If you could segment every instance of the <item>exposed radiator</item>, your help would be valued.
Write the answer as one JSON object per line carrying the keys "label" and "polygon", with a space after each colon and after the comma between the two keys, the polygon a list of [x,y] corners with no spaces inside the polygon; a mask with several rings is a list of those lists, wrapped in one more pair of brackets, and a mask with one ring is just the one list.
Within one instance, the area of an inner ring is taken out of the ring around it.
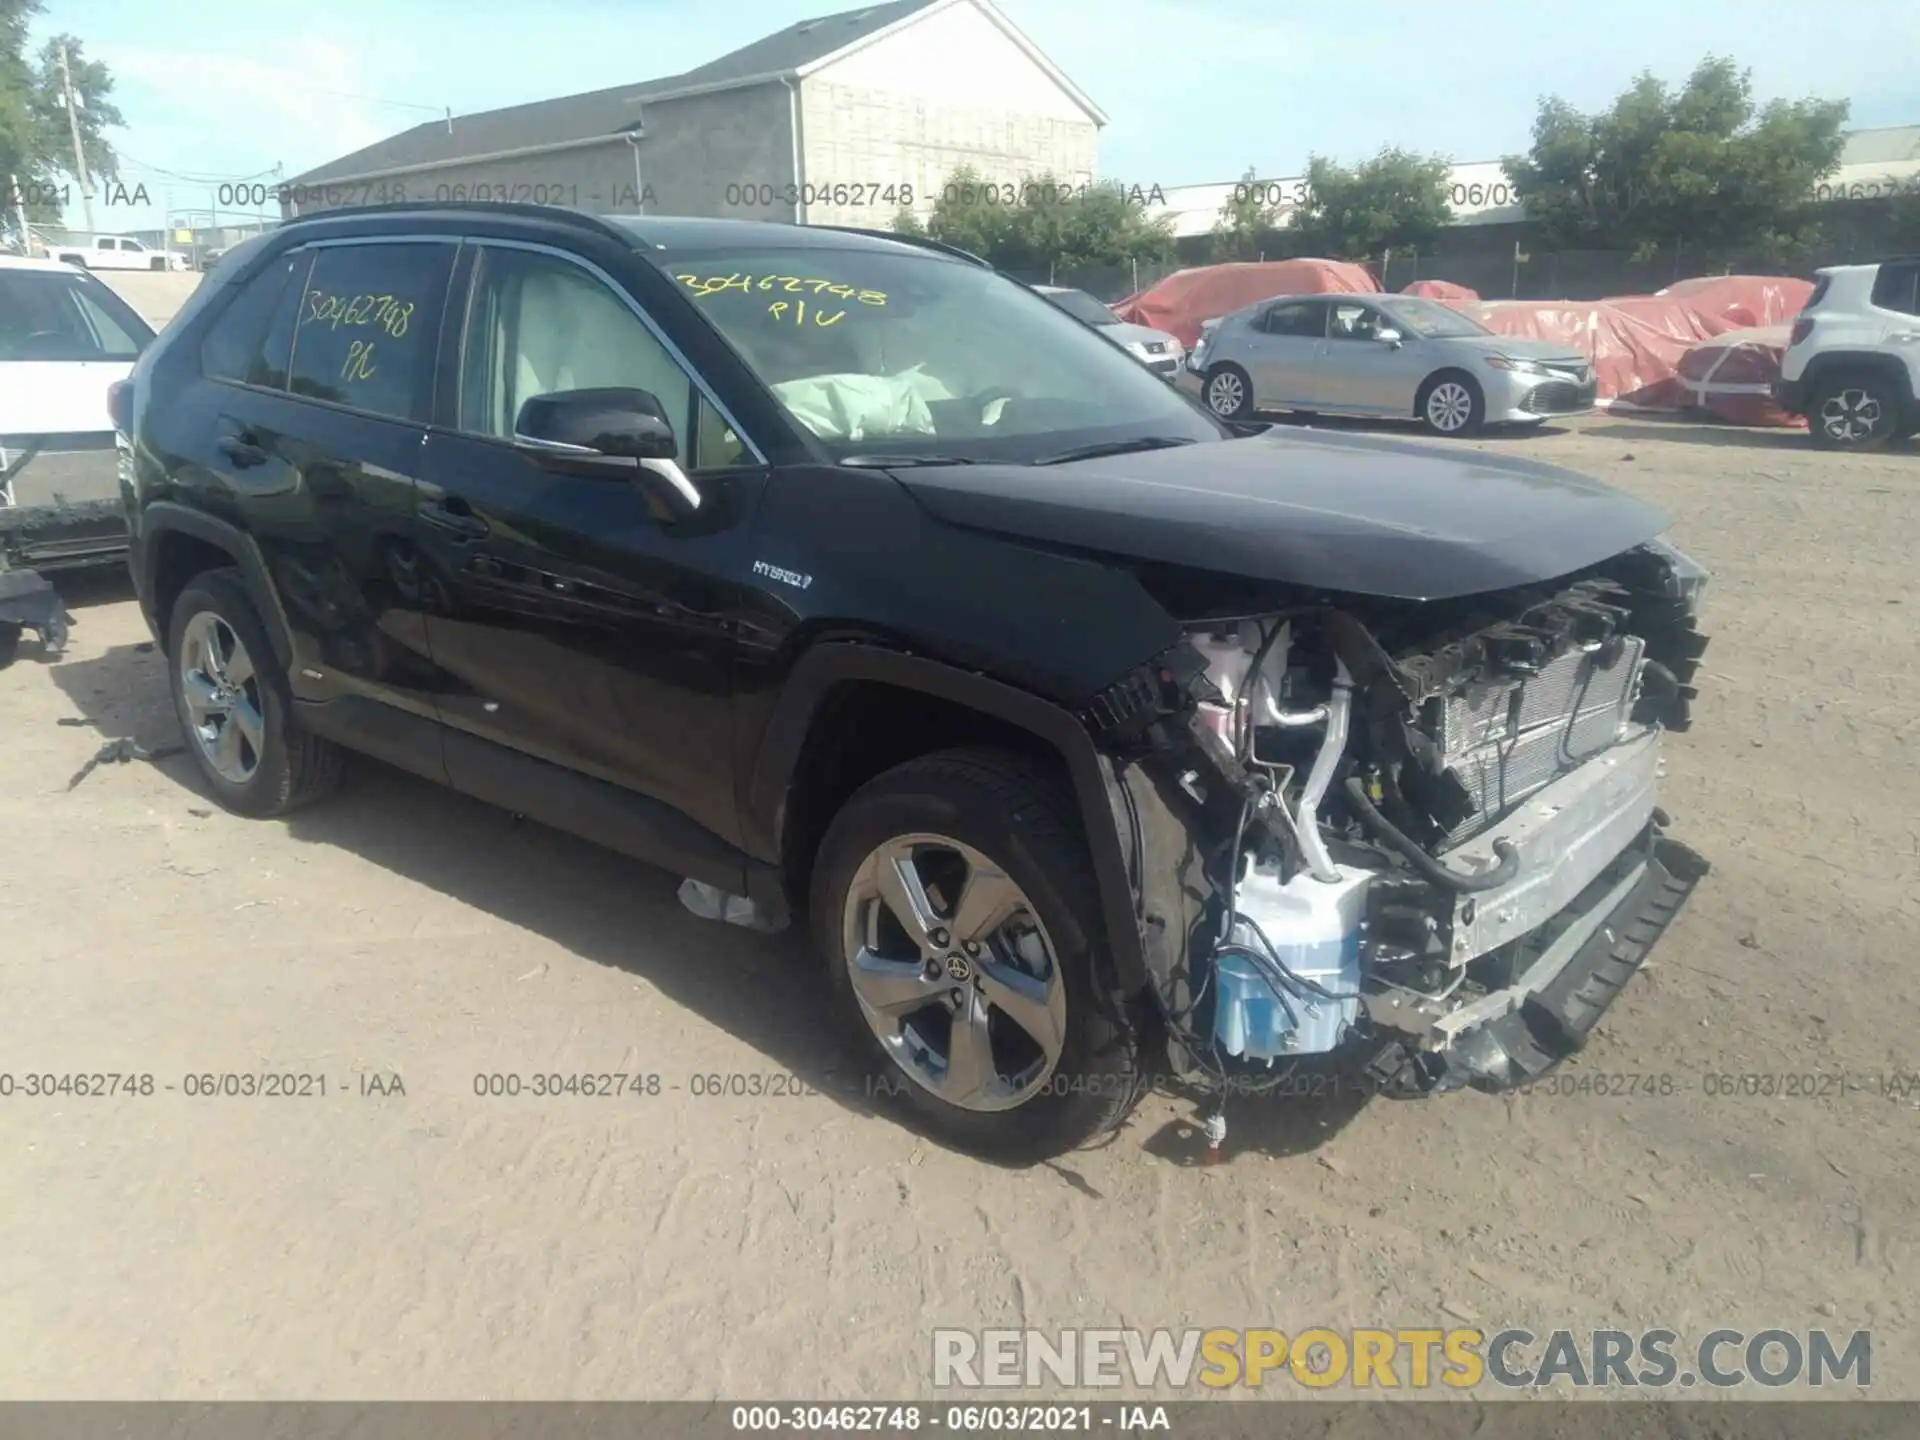
{"label": "exposed radiator", "polygon": [[1595,652],[1570,651],[1523,681],[1506,680],[1473,686],[1444,700],[1436,739],[1448,766],[1471,794],[1476,812],[1449,833],[1448,842],[1460,840],[1484,827],[1520,800],[1614,743],[1636,700],[1645,642],[1631,636]]}

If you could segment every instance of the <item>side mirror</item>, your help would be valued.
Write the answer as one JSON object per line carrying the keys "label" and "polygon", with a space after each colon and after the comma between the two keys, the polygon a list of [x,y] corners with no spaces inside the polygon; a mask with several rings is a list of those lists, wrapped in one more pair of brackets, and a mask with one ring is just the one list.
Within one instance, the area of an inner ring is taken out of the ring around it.
{"label": "side mirror", "polygon": [[573,474],[616,475],[637,481],[668,519],[683,519],[698,510],[702,496],[677,464],[677,438],[660,402],[651,392],[630,388],[612,387],[566,391],[533,396],[524,401],[516,418],[513,440],[541,465]]}
{"label": "side mirror", "polygon": [[1400,331],[1391,327],[1381,327],[1374,332],[1375,341],[1397,349],[1402,343],[1403,338]]}

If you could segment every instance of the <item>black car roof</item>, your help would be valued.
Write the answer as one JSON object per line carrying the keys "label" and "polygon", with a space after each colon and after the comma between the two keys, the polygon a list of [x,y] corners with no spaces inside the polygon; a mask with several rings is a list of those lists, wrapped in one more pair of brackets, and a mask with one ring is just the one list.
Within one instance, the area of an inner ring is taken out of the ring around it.
{"label": "black car roof", "polygon": [[985,262],[963,250],[927,238],[852,227],[816,226],[779,222],[679,216],[609,216],[560,207],[494,202],[392,203],[334,209],[286,221],[276,233],[284,235],[354,230],[361,222],[381,222],[375,230],[390,230],[393,222],[460,224],[478,214],[509,216],[615,236],[637,247],[670,251],[762,247],[882,251],[913,249],[933,252],[983,266]]}

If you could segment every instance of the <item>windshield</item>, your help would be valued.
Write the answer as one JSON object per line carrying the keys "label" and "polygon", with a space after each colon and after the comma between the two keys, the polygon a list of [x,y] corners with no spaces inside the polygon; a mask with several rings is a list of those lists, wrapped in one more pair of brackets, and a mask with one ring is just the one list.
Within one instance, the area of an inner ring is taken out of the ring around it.
{"label": "windshield", "polygon": [[151,339],[153,332],[115,293],[85,273],[0,268],[0,361],[39,362],[133,360]]}
{"label": "windshield", "polygon": [[1489,330],[1452,308],[1435,301],[1414,297],[1400,297],[1378,303],[1404,331],[1427,339],[1456,338],[1491,334]]}
{"label": "windshield", "polygon": [[1068,289],[1055,291],[1040,291],[1049,301],[1067,313],[1086,323],[1097,326],[1113,325],[1118,323],[1118,318],[1111,310],[1085,291]]}
{"label": "windshield", "polygon": [[1083,445],[1148,437],[1200,440],[1224,439],[1224,429],[1161,379],[1027,287],[978,266],[916,251],[810,246],[652,253],[651,258],[673,276],[791,414],[839,457],[878,454],[1024,462]]}

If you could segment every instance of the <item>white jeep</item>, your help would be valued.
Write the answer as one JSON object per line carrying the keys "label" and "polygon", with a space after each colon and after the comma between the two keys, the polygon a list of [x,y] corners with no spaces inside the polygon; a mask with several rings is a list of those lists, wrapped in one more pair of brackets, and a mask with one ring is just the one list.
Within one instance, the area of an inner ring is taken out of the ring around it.
{"label": "white jeep", "polygon": [[1920,430],[1920,256],[1817,270],[1814,290],[1793,326],[1773,395],[1786,412],[1807,416],[1812,443],[1827,449],[1869,449]]}

